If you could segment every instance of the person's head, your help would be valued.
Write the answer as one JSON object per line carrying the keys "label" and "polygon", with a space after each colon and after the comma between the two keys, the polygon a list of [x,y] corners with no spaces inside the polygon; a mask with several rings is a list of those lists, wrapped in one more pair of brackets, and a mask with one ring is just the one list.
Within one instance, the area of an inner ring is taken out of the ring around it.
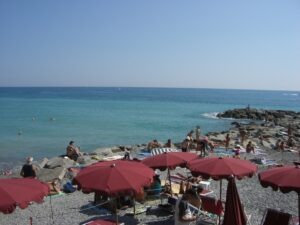
{"label": "person's head", "polygon": [[187,200],[194,199],[199,199],[199,194],[198,196],[197,191],[191,188],[192,189],[187,189],[184,194],[183,197],[183,198]]}
{"label": "person's head", "polygon": [[33,157],[30,156],[26,158],[26,163],[31,164],[33,161]]}
{"label": "person's head", "polygon": [[197,187],[197,192],[199,195],[202,191],[203,192],[204,189],[201,185]]}
{"label": "person's head", "polygon": [[171,139],[169,139],[168,138],[167,143],[171,143]]}
{"label": "person's head", "polygon": [[74,141],[70,141],[69,144],[69,145],[73,145],[74,143]]}

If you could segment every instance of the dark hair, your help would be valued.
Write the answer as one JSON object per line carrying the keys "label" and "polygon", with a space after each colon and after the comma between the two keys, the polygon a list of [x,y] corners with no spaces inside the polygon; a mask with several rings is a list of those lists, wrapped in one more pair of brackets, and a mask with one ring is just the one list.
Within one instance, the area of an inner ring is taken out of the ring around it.
{"label": "dark hair", "polygon": [[205,189],[201,186],[198,186],[197,189],[197,193],[199,194]]}
{"label": "dark hair", "polygon": [[71,146],[74,142],[75,141],[70,141],[69,143]]}
{"label": "dark hair", "polygon": [[185,191],[185,195],[186,194],[190,195],[195,198],[199,198],[198,194],[197,194],[196,190],[192,189],[189,189]]}

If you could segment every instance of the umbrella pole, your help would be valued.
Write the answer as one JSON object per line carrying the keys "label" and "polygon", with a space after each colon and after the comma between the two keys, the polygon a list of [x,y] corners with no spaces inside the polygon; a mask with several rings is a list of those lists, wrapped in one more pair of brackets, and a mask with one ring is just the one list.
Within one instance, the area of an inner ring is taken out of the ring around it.
{"label": "umbrella pole", "polygon": [[50,200],[51,214],[52,222],[54,225],[54,218],[53,213],[54,215],[53,211],[52,202],[52,198],[50,194]]}
{"label": "umbrella pole", "polygon": [[[222,203],[222,179],[220,179],[220,200]],[[218,224],[220,225],[221,223],[221,217],[219,214],[219,219]]]}
{"label": "umbrella pole", "polygon": [[170,186],[171,194],[171,196],[173,196],[173,192],[171,182],[171,180],[170,171],[168,167],[168,174]]}
{"label": "umbrella pole", "polygon": [[119,195],[116,199],[115,203],[116,217],[116,225],[120,224],[118,222],[118,209],[117,205],[119,200]]}
{"label": "umbrella pole", "polygon": [[134,213],[134,217],[136,214],[136,205],[135,198],[134,196],[133,201]]}
{"label": "umbrella pole", "polygon": [[300,225],[300,194],[298,191],[298,222]]}

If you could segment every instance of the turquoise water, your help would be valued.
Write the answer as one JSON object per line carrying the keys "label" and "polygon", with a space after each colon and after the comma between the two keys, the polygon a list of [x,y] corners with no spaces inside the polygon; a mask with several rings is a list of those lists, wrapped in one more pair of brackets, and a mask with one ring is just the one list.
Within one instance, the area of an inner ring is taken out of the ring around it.
{"label": "turquoise water", "polygon": [[46,156],[53,156],[65,153],[65,148],[70,140],[74,140],[76,144],[80,146],[82,150],[88,152],[100,147],[119,145],[127,145],[145,143],[155,138],[164,143],[169,137],[175,142],[181,141],[189,131],[199,124],[203,133],[211,131],[222,131],[228,129],[232,120],[226,119],[216,119],[213,115],[217,112],[239,107],[246,107],[249,103],[251,107],[270,109],[280,109],[300,111],[300,97],[298,92],[276,91],[223,90],[219,89],[187,89],[165,88],[0,88],[0,162],[19,160],[29,155],[39,158]]}

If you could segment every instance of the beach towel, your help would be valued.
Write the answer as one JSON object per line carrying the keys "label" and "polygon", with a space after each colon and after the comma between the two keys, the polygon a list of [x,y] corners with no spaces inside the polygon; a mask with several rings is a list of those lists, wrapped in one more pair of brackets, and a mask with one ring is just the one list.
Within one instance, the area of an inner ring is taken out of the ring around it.
{"label": "beach towel", "polygon": [[152,156],[160,154],[167,152],[178,152],[178,151],[177,149],[169,148],[155,148],[151,150],[151,154]]}
{"label": "beach towel", "polygon": [[76,187],[75,189],[72,184],[69,182],[68,182],[64,185],[63,186],[63,191],[66,193],[72,193],[76,191]]}

